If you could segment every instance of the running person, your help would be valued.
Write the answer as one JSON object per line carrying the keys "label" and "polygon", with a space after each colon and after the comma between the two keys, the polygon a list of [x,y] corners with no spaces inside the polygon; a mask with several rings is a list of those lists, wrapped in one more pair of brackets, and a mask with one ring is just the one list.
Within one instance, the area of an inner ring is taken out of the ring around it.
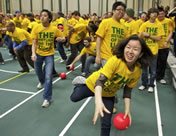
{"label": "running person", "polygon": [[[43,95],[44,101],[42,105],[42,107],[48,107],[50,104],[52,97],[52,76],[54,61],[54,41],[55,37],[57,37],[56,40],[62,42],[66,41],[65,40],[61,31],[57,29],[58,28],[51,25],[50,24],[51,20],[52,22],[52,13],[49,11],[45,9],[43,9],[40,14],[41,16],[41,21],[42,23],[33,28],[32,33],[33,44],[32,47],[32,60],[34,61],[35,69],[37,75],[40,83],[38,84],[37,88],[42,88],[42,87],[44,83],[44,91]],[[42,66],[45,61],[45,65],[43,69]]]}
{"label": "running person", "polygon": [[99,69],[101,65],[97,65],[95,62],[96,54],[96,42],[91,42],[91,38],[90,37],[86,37],[83,41],[85,47],[81,50],[80,54],[75,58],[71,64],[66,67],[73,67],[73,66],[82,56],[86,54],[87,55],[85,65],[84,71],[81,75],[85,77],[86,77],[90,74],[89,69],[90,65],[93,63],[94,63],[94,67],[95,67],[97,71]]}

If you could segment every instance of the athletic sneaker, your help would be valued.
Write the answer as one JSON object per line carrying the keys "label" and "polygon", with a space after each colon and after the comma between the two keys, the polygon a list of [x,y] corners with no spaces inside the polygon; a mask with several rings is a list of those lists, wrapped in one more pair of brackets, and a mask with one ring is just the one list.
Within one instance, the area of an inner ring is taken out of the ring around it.
{"label": "athletic sneaker", "polygon": [[50,101],[45,99],[43,102],[43,104],[41,105],[43,108],[47,108],[50,104],[51,102]]}
{"label": "athletic sneaker", "polygon": [[166,84],[167,83],[166,80],[162,79],[159,81],[161,84]]}
{"label": "athletic sneaker", "polygon": [[77,86],[82,84],[86,84],[85,83],[86,78],[82,76],[78,76],[74,78],[72,82],[73,85]]}
{"label": "athletic sneaker", "polygon": [[141,85],[138,89],[142,91],[143,90],[146,88],[145,86]]}
{"label": "athletic sneaker", "polygon": [[62,59],[61,58],[60,63],[65,63],[67,61]]}
{"label": "athletic sneaker", "polygon": [[37,86],[37,89],[42,89],[43,88],[43,84],[42,84],[39,82]]}
{"label": "athletic sneaker", "polygon": [[81,75],[81,76],[86,77],[86,73],[84,71]]}
{"label": "athletic sneaker", "polygon": [[153,93],[154,92],[154,88],[153,87],[149,87],[148,90],[149,93]]}
{"label": "athletic sneaker", "polygon": [[171,68],[176,68],[176,64],[174,63],[175,64],[171,64]]}
{"label": "athletic sneaker", "polygon": [[0,61],[0,64],[4,65],[5,64],[3,60],[1,63]]}

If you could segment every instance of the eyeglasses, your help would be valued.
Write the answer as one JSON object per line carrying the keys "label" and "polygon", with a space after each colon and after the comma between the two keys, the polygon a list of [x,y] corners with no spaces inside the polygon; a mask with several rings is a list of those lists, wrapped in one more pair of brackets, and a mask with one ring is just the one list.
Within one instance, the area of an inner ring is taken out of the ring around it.
{"label": "eyeglasses", "polygon": [[120,12],[126,12],[124,11],[126,10],[122,9],[118,8],[120,9],[114,9]]}

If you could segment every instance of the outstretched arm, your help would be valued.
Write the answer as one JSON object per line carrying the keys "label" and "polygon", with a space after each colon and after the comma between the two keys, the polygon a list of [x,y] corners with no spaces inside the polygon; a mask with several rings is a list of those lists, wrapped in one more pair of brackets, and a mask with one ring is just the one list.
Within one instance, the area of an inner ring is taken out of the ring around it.
{"label": "outstretched arm", "polygon": [[124,97],[125,107],[125,114],[124,118],[126,118],[128,116],[130,120],[130,126],[131,124],[131,119],[130,108],[131,98],[131,94],[132,88],[130,88],[126,85],[124,88],[123,99]]}
{"label": "outstretched arm", "polygon": [[102,73],[99,78],[96,82],[95,93],[95,110],[93,120],[93,124],[95,125],[99,115],[99,113],[102,118],[104,115],[103,111],[104,113],[104,111],[109,114],[110,114],[110,112],[105,106],[102,100],[102,86],[103,88],[105,81],[106,83],[107,77],[105,77]]}
{"label": "outstretched arm", "polygon": [[68,67],[72,67],[79,59],[80,61],[80,59],[82,56],[80,53],[73,61],[69,66],[68,64]]}

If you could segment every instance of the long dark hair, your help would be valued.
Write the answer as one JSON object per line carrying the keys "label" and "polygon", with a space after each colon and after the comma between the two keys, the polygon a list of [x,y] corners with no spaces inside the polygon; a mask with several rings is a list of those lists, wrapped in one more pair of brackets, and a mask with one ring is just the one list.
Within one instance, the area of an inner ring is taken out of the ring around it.
{"label": "long dark hair", "polygon": [[124,54],[124,50],[126,46],[130,40],[135,40],[139,41],[140,44],[142,49],[141,52],[142,53],[143,53],[142,57],[138,58],[137,62],[139,62],[140,63],[142,68],[146,67],[150,65],[154,57],[154,56],[151,51],[146,44],[144,40],[136,35],[133,35],[119,42],[119,44],[113,48],[113,55],[117,56],[117,58],[121,58],[124,62],[125,61]]}

